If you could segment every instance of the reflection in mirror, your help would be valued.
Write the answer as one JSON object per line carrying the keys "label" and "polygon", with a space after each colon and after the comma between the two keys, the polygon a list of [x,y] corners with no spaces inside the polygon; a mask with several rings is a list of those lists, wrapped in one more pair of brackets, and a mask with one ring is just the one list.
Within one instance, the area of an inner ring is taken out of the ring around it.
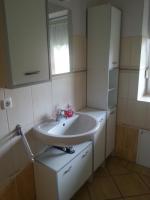
{"label": "reflection in mirror", "polygon": [[49,43],[50,57],[51,67],[52,75],[64,73],[67,73],[71,71],[70,66],[70,54],[69,33],[69,10],[62,8],[59,6],[54,5],[50,3],[49,4],[48,24],[49,39],[50,39]]}

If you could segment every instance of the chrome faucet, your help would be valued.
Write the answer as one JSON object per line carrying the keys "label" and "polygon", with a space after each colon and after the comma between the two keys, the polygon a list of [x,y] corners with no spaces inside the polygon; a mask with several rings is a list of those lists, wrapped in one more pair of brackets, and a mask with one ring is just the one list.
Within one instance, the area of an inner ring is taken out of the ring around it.
{"label": "chrome faucet", "polygon": [[56,114],[56,121],[58,122],[63,118],[67,118],[67,116],[65,114],[65,110],[58,110]]}

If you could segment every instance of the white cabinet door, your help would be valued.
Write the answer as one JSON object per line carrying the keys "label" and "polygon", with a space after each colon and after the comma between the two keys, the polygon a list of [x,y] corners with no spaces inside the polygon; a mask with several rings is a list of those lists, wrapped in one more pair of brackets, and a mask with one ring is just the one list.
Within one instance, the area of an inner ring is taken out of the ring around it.
{"label": "white cabinet door", "polygon": [[119,66],[119,57],[120,41],[120,34],[121,18],[121,11],[114,7],[111,7],[111,25],[110,42],[109,63],[109,69],[115,68]]}
{"label": "white cabinet door", "polygon": [[117,76],[114,76],[115,81],[114,85],[115,92],[110,92],[109,88],[110,89],[114,89],[109,87],[110,79],[109,81],[110,76],[108,75],[113,75],[109,71],[115,68],[118,68],[119,62],[119,57],[120,37],[120,33],[121,11],[116,8],[110,5],[106,4],[104,5],[96,6],[88,9],[88,51],[87,70],[88,68],[87,75],[87,106],[90,107],[99,109],[106,110],[111,107],[116,105],[117,88],[115,88],[117,81]]}
{"label": "white cabinet door", "polygon": [[46,9],[45,0],[23,0],[25,1],[15,0],[11,1],[9,0],[5,0],[4,3],[6,20],[7,34],[8,34],[9,58],[12,76],[12,85],[15,86],[23,84],[27,84],[37,82],[45,81],[49,80],[49,72],[48,57],[47,36],[46,13]]}
{"label": "white cabinet door", "polygon": [[94,170],[95,170],[104,162],[105,158],[105,140],[106,124],[106,120],[104,116],[100,121],[99,124],[100,122],[100,126],[94,137]]}
{"label": "white cabinet door", "polygon": [[65,167],[59,172],[58,177],[58,186],[59,200],[69,200],[74,194],[84,183],[90,176],[92,173],[92,145],[91,145],[87,148],[74,159]]}
{"label": "white cabinet door", "polygon": [[112,110],[114,111],[108,111],[107,124],[107,134],[106,138],[107,136],[106,143],[106,157],[107,157],[114,151],[115,145],[115,140],[116,124],[116,110]]}

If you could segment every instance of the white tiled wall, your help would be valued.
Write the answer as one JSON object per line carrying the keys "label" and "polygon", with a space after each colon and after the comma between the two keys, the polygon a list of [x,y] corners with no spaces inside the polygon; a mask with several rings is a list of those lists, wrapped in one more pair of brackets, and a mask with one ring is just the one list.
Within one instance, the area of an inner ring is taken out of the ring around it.
{"label": "white tiled wall", "polygon": [[34,123],[38,123],[39,122],[45,118],[49,117],[51,115],[52,111],[52,90],[51,86],[52,84],[53,83],[49,82],[44,84],[35,85],[31,87],[32,95],[33,111],[33,115]]}
{"label": "white tiled wall", "polygon": [[134,127],[141,128],[150,129],[150,125],[148,115],[150,118],[150,107],[149,103],[148,103],[137,101],[138,83],[139,73],[140,59],[141,37],[134,36],[136,37],[127,37],[122,39],[121,58],[121,63],[120,63],[122,70],[120,71],[119,78],[119,84],[118,105],[118,114],[117,119],[118,123],[121,123],[133,126]]}
{"label": "white tiled wall", "polygon": [[64,75],[60,77],[54,77],[52,83],[52,91],[53,101],[53,105],[57,106],[58,105],[64,107],[66,106],[66,102],[74,107],[75,110],[78,110],[82,108],[86,105],[86,72],[81,72],[83,73],[76,73],[69,76],[65,75]]}
{"label": "white tiled wall", "polygon": [[28,124],[33,124],[33,109],[32,102],[31,87],[23,87],[25,88],[21,88],[12,90],[5,89],[5,98],[10,97],[12,98],[13,106],[12,108],[7,110],[8,122],[9,127],[10,131],[13,131],[15,128],[17,124],[19,124],[23,126],[30,125]]}
{"label": "white tiled wall", "polygon": [[140,58],[141,51],[141,47],[142,37],[140,36],[137,36],[133,37],[123,37],[121,40],[121,55],[120,64],[120,68],[139,68]]}
{"label": "white tiled wall", "polygon": [[138,81],[138,71],[133,72],[127,71],[126,72],[122,71],[123,72],[120,72],[119,86],[119,90],[118,109],[118,122],[123,123],[137,127],[142,128],[146,127],[146,122],[147,118],[146,116],[147,108],[149,105],[149,104],[137,101],[137,97]]}
{"label": "white tiled wall", "polygon": [[118,114],[117,119],[118,123],[121,123],[129,125],[140,128],[146,128],[148,127],[147,118],[148,106],[150,106],[146,103],[141,102],[137,101],[138,85],[139,74],[139,70],[141,54],[141,48],[142,36],[134,36],[128,37],[130,36],[126,37],[121,38],[121,48],[120,67],[121,69],[119,75],[119,84],[118,105]]}

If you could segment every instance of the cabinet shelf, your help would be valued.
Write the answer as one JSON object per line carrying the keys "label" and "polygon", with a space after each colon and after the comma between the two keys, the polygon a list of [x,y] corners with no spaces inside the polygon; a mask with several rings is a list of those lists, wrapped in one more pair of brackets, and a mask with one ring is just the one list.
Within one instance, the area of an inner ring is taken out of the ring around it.
{"label": "cabinet shelf", "polygon": [[116,69],[109,71],[109,89],[113,88],[117,88],[118,86],[118,68],[114,68]]}
{"label": "cabinet shelf", "polygon": [[109,109],[115,107],[117,104],[117,90],[115,89],[111,90],[108,92],[108,107]]}

